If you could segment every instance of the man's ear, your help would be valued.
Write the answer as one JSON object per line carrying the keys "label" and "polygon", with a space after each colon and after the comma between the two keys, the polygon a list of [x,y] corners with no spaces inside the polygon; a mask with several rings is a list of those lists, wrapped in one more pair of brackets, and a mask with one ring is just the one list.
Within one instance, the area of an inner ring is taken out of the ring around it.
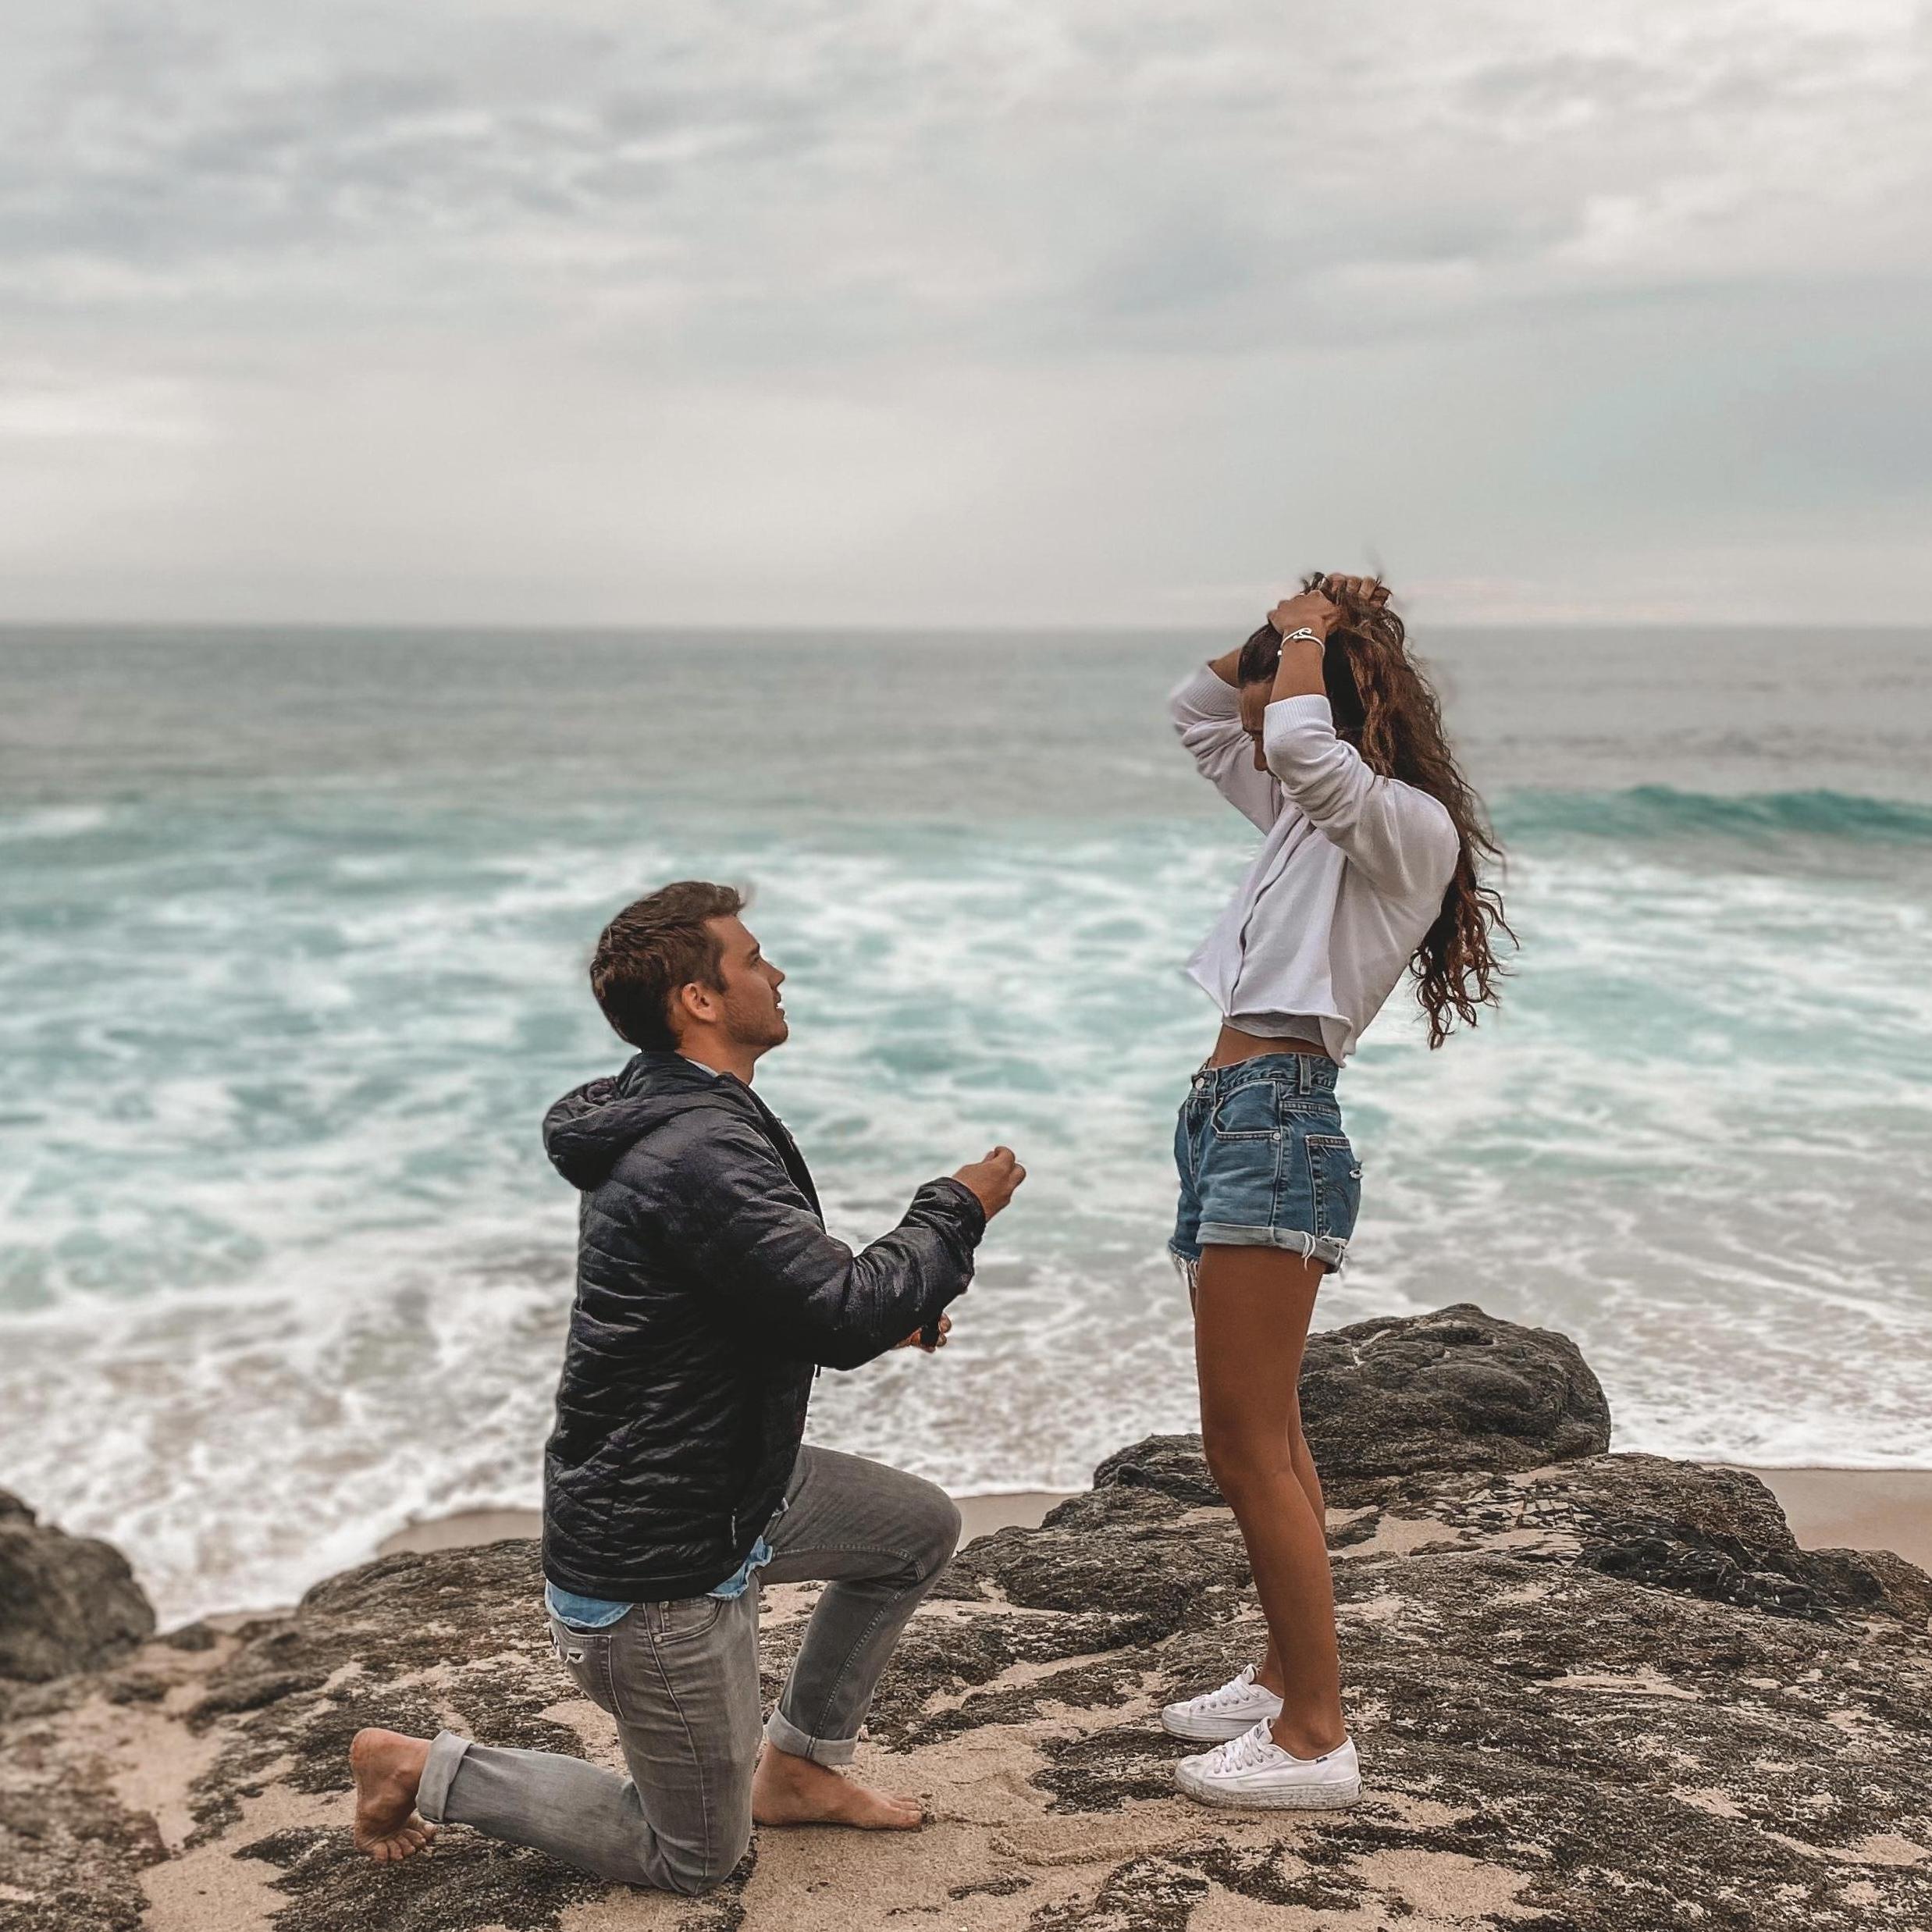
{"label": "man's ear", "polygon": [[719,1017],[720,1009],[717,993],[700,982],[688,982],[678,988],[673,996],[673,1005],[687,1023],[711,1023]]}

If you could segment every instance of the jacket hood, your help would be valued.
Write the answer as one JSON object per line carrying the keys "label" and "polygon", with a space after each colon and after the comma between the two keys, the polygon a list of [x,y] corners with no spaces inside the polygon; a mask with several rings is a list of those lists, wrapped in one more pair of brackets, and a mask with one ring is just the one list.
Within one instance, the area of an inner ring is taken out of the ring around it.
{"label": "jacket hood", "polygon": [[603,1183],[628,1150],[663,1124],[695,1107],[715,1106],[741,1112],[750,1095],[732,1076],[712,1072],[673,1051],[641,1051],[615,1076],[594,1080],[564,1094],[549,1108],[543,1122],[543,1144],[557,1172],[580,1191],[591,1191]]}

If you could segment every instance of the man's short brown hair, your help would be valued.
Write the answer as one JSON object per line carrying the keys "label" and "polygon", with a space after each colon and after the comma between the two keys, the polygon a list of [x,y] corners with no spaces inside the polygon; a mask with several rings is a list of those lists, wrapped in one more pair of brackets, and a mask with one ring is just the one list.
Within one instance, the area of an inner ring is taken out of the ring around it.
{"label": "man's short brown hair", "polygon": [[607,1019],[619,1036],[638,1048],[674,1051],[678,1043],[669,1016],[670,996],[681,987],[694,982],[721,989],[722,941],[706,922],[738,914],[745,901],[735,887],[689,880],[671,884],[627,906],[610,921],[600,938],[589,967],[592,991]]}

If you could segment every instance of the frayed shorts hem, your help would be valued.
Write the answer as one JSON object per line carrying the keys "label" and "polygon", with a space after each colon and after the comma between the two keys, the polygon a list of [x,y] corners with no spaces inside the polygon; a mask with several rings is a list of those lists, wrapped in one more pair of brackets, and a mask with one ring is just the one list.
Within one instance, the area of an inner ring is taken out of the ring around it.
{"label": "frayed shorts hem", "polygon": [[1169,1251],[1177,1264],[1189,1275],[1198,1264],[1201,1248],[1212,1246],[1275,1247],[1322,1262],[1331,1272],[1340,1272],[1344,1265],[1348,1244],[1347,1239],[1315,1234],[1311,1231],[1265,1225],[1255,1226],[1204,1222],[1199,1225],[1196,1243],[1191,1252],[1178,1242],[1170,1244]]}

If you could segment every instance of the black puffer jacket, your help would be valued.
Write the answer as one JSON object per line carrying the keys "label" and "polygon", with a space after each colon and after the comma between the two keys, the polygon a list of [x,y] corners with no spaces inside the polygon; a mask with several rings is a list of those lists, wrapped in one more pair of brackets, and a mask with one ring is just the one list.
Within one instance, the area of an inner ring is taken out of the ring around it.
{"label": "black puffer jacket", "polygon": [[565,1095],[545,1118],[545,1146],[558,1170],[582,1192],[578,1287],[545,1471],[544,1571],[563,1589],[617,1600],[652,1601],[703,1594],[735,1572],[776,1509],[794,1466],[816,1365],[853,1368],[935,1319],[969,1285],[985,1215],[972,1191],[949,1178],[923,1186],[899,1226],[857,1255],[827,1234],[810,1176],[788,1133],[745,1083],[670,1053],[642,1052],[621,1071]]}

